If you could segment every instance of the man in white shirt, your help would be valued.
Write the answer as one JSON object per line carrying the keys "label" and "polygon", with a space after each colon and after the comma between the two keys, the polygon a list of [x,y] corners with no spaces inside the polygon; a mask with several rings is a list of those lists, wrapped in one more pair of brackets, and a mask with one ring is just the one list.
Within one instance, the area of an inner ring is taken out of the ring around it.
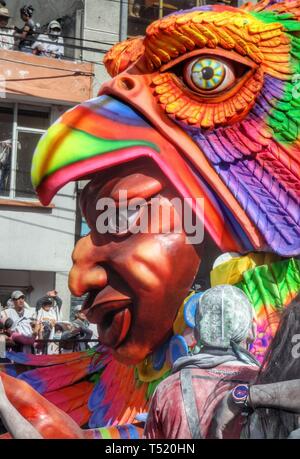
{"label": "man in white shirt", "polygon": [[[13,323],[11,330],[27,338],[33,338],[33,330],[31,325],[32,319],[34,312],[33,308],[25,308],[25,294],[21,291],[14,291],[11,295],[11,299],[13,303],[13,307],[7,309],[3,311],[2,315],[2,319],[5,320],[9,318],[12,319]],[[22,352],[31,352],[31,345],[24,344],[22,347]]]}
{"label": "man in white shirt", "polygon": [[62,30],[60,25],[58,21],[51,21],[48,26],[47,34],[40,34],[37,39],[37,40],[32,46],[33,53],[43,56],[55,58],[62,58],[64,55],[64,41],[61,35]]}
{"label": "man in white shirt", "polygon": [[15,322],[19,322],[22,319],[28,319],[33,317],[34,309],[26,306],[24,293],[21,291],[14,291],[11,295],[11,299],[13,306],[13,307],[6,309],[3,311],[3,315],[5,319],[10,318],[14,321],[15,326]]}

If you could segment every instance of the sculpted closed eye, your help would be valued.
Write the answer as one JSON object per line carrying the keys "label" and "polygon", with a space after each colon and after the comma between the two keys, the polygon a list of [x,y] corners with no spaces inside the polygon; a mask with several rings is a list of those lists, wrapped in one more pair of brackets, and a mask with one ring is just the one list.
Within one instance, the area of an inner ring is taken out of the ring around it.
{"label": "sculpted closed eye", "polygon": [[194,59],[190,62],[186,64],[183,70],[183,81],[194,91],[196,91],[202,94],[212,94],[219,93],[227,89],[233,85],[237,78],[237,73],[234,67],[234,65],[227,60],[218,57],[202,56],[200,58]]}
{"label": "sculpted closed eye", "polygon": [[109,231],[112,234],[123,236],[128,234],[130,229],[137,221],[140,215],[141,211],[141,207],[137,207],[136,209],[132,210],[125,208],[116,208],[116,212],[113,208],[107,219],[107,223]]}

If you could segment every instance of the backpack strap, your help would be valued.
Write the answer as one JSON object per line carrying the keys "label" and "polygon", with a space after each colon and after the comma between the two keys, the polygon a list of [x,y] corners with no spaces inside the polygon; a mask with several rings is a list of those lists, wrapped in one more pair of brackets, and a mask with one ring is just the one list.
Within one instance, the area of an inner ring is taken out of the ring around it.
{"label": "backpack strap", "polygon": [[202,439],[200,428],[200,422],[196,402],[195,395],[192,382],[192,374],[190,369],[184,369],[180,371],[180,377],[181,389],[185,411],[188,424],[192,439]]}

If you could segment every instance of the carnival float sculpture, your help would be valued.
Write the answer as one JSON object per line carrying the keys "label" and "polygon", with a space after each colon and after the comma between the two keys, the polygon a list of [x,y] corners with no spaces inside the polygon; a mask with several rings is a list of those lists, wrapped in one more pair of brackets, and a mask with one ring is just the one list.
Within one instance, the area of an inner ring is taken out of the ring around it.
{"label": "carnival float sculpture", "polygon": [[[277,2],[265,0],[255,5],[249,3],[241,9],[221,5],[205,6],[175,13],[151,24],[144,38],[131,39],[116,45],[107,53],[104,63],[112,79],[101,87],[98,97],[69,110],[52,126],[40,142],[33,159],[32,180],[42,203],[46,205],[67,182],[89,179],[81,197],[82,211],[91,231],[75,247],[69,285],[74,296],[88,295],[83,307],[90,321],[98,324],[101,346],[88,352],[51,356],[37,356],[9,353],[15,364],[6,368],[3,380],[9,399],[45,438],[136,438],[141,435],[135,415],[146,412],[150,398],[159,382],[169,375],[173,360],[186,353],[196,344],[192,334],[193,312],[199,293],[191,290],[196,275],[210,280],[210,285],[229,283],[244,290],[255,307],[257,318],[257,338],[251,350],[260,359],[274,333],[280,310],[300,291],[300,142],[300,0]],[[181,232],[165,231],[159,213],[152,212],[150,217],[157,225],[158,231],[133,234],[117,227],[115,234],[99,234],[96,224],[102,211],[97,208],[99,198],[111,198],[119,209],[126,204],[119,198],[121,190],[126,190],[128,199],[143,200],[147,203],[128,214],[128,225],[135,224],[143,212],[150,212],[151,198],[158,198],[161,206],[172,211],[172,223],[183,218],[172,204],[174,198],[188,202],[196,219],[205,226],[203,243],[187,243],[184,225]],[[227,252],[236,253],[223,262],[212,268],[214,259]],[[205,208],[194,205],[195,198],[202,198]]]}

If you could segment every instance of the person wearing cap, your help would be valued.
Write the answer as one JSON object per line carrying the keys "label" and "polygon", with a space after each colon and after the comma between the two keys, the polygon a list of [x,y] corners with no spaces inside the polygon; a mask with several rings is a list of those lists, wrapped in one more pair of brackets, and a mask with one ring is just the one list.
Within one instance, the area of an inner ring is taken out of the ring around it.
{"label": "person wearing cap", "polygon": [[27,304],[25,300],[25,295],[21,290],[17,290],[12,293],[10,299],[10,303],[12,307],[5,309],[3,313],[4,318],[11,318],[14,322],[18,322],[26,318],[27,319],[32,317],[34,311]]}
{"label": "person wearing cap", "polygon": [[64,55],[64,41],[61,35],[62,31],[60,23],[55,20],[49,23],[47,30],[47,34],[40,34],[37,39],[37,40],[32,46],[33,53],[42,56],[50,57],[55,58],[62,58]]}
{"label": "person wearing cap", "polygon": [[85,350],[89,348],[88,342],[77,342],[77,340],[87,340],[92,339],[93,331],[89,327],[89,323],[86,319],[85,315],[82,311],[82,306],[80,305],[74,308],[74,312],[75,320],[67,325],[63,327],[59,324],[58,325],[61,332],[61,338],[60,336],[61,345],[61,349],[69,352],[71,351],[76,352]]}
{"label": "person wearing cap", "polygon": [[[193,439],[210,438],[213,418],[215,408],[229,390],[237,386],[237,381],[241,384],[248,383],[256,377],[260,365],[248,351],[247,347],[254,339],[254,315],[253,308],[246,295],[239,289],[230,285],[221,285],[208,290],[200,297],[196,308],[195,327],[194,333],[197,340],[196,353],[185,357],[178,358],[173,364],[172,375],[159,384],[151,402],[144,432],[144,439]],[[224,438],[239,438],[242,427],[241,417],[237,417],[224,433]]]}
{"label": "person wearing cap", "polygon": [[0,49],[4,49],[9,50],[14,48],[14,41],[13,30],[8,27],[8,23],[10,18],[9,10],[8,10],[5,5],[5,1],[1,4],[0,2]]}
{"label": "person wearing cap", "polygon": [[4,310],[2,314],[2,320],[11,319],[13,322],[11,326],[11,331],[15,334],[15,338],[18,337],[18,339],[14,339],[14,341],[19,343],[18,351],[28,353],[32,352],[32,345],[36,339],[36,335],[32,327],[32,318],[34,311],[29,307],[26,308],[25,296],[22,291],[17,290],[11,293],[11,300],[13,304],[13,307]]}
{"label": "person wearing cap", "polygon": [[36,29],[36,25],[32,17],[33,17],[34,8],[30,5],[24,5],[20,10],[20,14],[21,18],[24,22],[24,26],[21,28],[15,27],[14,37],[19,40],[18,47],[20,51],[28,53],[32,53],[31,47],[35,39]]}
{"label": "person wearing cap", "polygon": [[[79,339],[92,339],[93,332],[89,327],[89,323],[86,318],[85,314],[82,311],[82,307],[83,306],[79,305],[75,307],[74,311],[75,319],[72,323],[75,329],[79,330],[80,332]],[[88,343],[78,343],[77,349],[75,350],[84,350],[88,348]]]}

